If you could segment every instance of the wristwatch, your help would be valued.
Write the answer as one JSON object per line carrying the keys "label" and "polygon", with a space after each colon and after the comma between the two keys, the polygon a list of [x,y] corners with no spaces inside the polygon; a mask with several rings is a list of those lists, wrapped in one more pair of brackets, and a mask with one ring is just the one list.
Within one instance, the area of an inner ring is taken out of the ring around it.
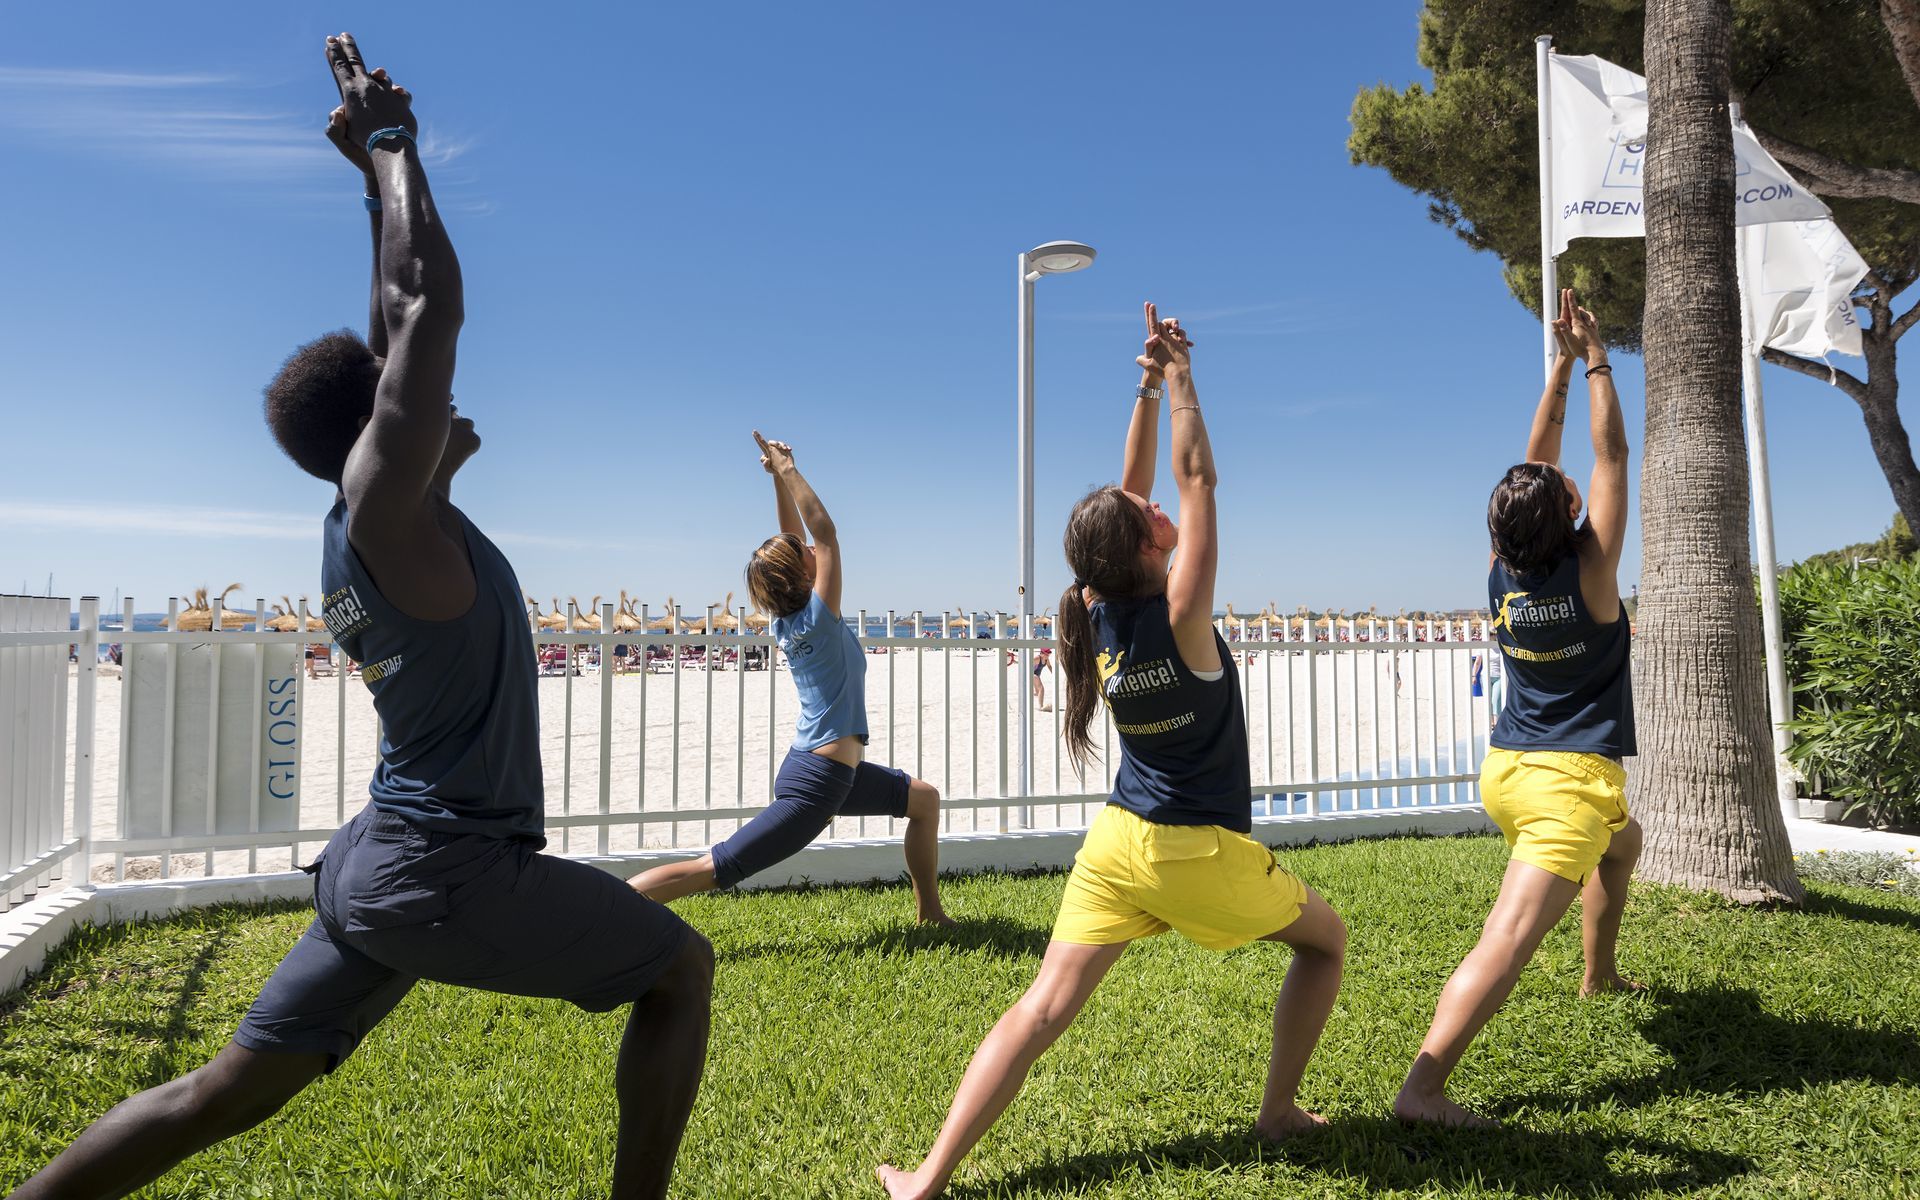
{"label": "wristwatch", "polygon": [[1152,400],[1156,401],[1162,399],[1164,393],[1162,388],[1142,385],[1136,387],[1136,397],[1139,399]]}

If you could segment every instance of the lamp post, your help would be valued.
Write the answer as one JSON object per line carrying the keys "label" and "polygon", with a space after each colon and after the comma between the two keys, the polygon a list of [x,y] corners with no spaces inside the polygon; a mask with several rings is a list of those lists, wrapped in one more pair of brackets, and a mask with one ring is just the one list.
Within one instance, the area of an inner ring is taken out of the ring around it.
{"label": "lamp post", "polygon": [[[1068,241],[1047,242],[1017,256],[1017,482],[1020,555],[1018,637],[1032,638],[1034,574],[1034,442],[1033,298],[1035,281],[1044,275],[1072,273],[1092,264],[1097,252],[1087,245]],[[1016,795],[1025,798],[1030,793],[1030,731],[1032,696],[1028,676],[1031,669],[1031,651],[1023,649],[1018,657],[1021,671],[1016,683],[1019,700],[1019,720]],[[1031,827],[1031,809],[1022,805],[1019,811],[1021,827]]]}

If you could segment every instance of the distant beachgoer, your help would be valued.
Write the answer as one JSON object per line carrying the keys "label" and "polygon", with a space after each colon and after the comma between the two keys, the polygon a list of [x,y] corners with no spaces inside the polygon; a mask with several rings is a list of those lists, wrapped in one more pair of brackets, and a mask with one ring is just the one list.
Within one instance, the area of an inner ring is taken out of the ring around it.
{"label": "distant beachgoer", "polygon": [[[1083,769],[1093,752],[1088,725],[1104,697],[1122,748],[1114,789],[1077,855],[1037,978],[976,1049],[934,1145],[917,1170],[876,1169],[893,1200],[922,1200],[939,1194],[962,1159],[1012,1101],[1040,1055],[1063,1033],[1132,940],[1174,929],[1208,949],[1226,950],[1257,940],[1287,942],[1295,951],[1273,1014],[1273,1044],[1256,1132],[1277,1139],[1324,1123],[1296,1105],[1296,1089],[1337,996],[1343,967],[1346,929],[1327,902],[1278,865],[1271,850],[1252,839],[1248,731],[1231,652],[1211,622],[1218,551],[1213,458],[1189,368],[1189,341],[1175,320],[1161,321],[1150,304],[1143,373],[1129,429],[1121,485],[1098,488],[1075,505],[1066,533],[1066,557],[1075,577],[1060,601],[1059,620],[1068,752]],[[1161,380],[1171,397],[1172,454],[1184,531],[1149,500],[1156,461]],[[1190,1031],[1140,1030],[1141,1047]]]}
{"label": "distant beachgoer", "polygon": [[[1478,1032],[1499,1009],[1540,943],[1578,896],[1583,900],[1584,994],[1634,988],[1617,970],[1616,945],[1631,876],[1641,850],[1642,830],[1625,810],[1623,758],[1636,753],[1627,620],[1616,577],[1627,524],[1628,440],[1597,323],[1568,289],[1552,327],[1560,351],[1535,413],[1524,462],[1509,469],[1489,499],[1489,597],[1508,693],[1479,776],[1482,802],[1513,850],[1498,896],[1478,942],[1446,984],[1424,1043],[1393,1105],[1400,1118],[1452,1125],[1493,1125],[1445,1096],[1447,1079]],[[1580,358],[1586,359],[1594,466],[1584,524],[1580,524],[1581,492],[1559,466],[1570,371]]]}
{"label": "distant beachgoer", "polygon": [[1031,688],[1033,696],[1040,711],[1051,712],[1052,708],[1046,703],[1044,677],[1052,661],[1052,648],[1043,648],[1035,655],[1035,663],[1031,673]]}
{"label": "distant beachgoer", "polygon": [[[369,339],[339,331],[295,351],[267,389],[266,418],[277,443],[300,467],[338,488],[323,529],[324,616],[350,654],[370,660],[365,677],[384,731],[367,807],[335,834],[312,866],[316,917],[269,979],[228,1043],[203,1067],[123,1101],[14,1192],[14,1200],[124,1196],[196,1152],[260,1123],[341,1062],[422,978],[518,995],[564,998],[591,1012],[632,1005],[610,1086],[619,1101],[612,1190],[616,1196],[663,1197],[704,1066],[713,960],[710,945],[672,914],[589,864],[537,853],[545,841],[537,692],[521,592],[506,558],[449,499],[452,477],[480,446],[472,424],[452,407],[450,392],[463,309],[460,269],[430,193],[409,96],[380,70],[368,72],[351,36],[327,37],[326,55],[341,97],[327,134],[364,177],[376,254]],[[524,1026],[481,1039],[495,1053],[520,1057],[536,1052]]]}
{"label": "distant beachgoer", "polygon": [[1482,675],[1484,666],[1482,656],[1474,653],[1470,660],[1471,695],[1476,698],[1480,697],[1483,693],[1483,686]]}
{"label": "distant beachgoer", "polygon": [[842,557],[836,527],[784,442],[766,440],[756,431],[761,464],[773,479],[780,533],[757,548],[746,570],[747,587],[759,609],[774,615],[772,634],[788,659],[801,704],[795,738],[775,780],[774,803],[703,856],[650,869],[629,881],[636,891],[662,902],[737,883],[798,853],[841,816],[885,816],[908,821],[903,838],[907,869],[921,923],[953,924],[941,906],[938,887],[939,791],[899,770],[864,761],[869,726],[865,704],[866,663],[858,639],[840,615]]}

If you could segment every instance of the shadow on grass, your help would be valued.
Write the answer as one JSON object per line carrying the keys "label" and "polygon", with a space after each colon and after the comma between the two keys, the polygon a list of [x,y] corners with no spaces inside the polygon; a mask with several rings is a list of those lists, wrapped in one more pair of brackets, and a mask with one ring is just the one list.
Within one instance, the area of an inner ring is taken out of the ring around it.
{"label": "shadow on grass", "polygon": [[1549,1091],[1511,1098],[1498,1107],[1502,1113],[1529,1107],[1554,1108],[1579,1107],[1606,1102],[1632,1107],[1646,1105],[1668,1096],[1692,1093],[1754,1095],[1807,1088],[1840,1081],[1867,1081],[1885,1085],[1920,1081],[1920,1040],[1898,1032],[1867,1029],[1825,1019],[1785,1017],[1764,1008],[1755,993],[1746,989],[1717,987],[1654,995],[1655,1012],[1642,1023],[1641,1034],[1664,1050],[1672,1061],[1656,1074],[1601,1083],[1576,1093]]}
{"label": "shadow on grass", "polygon": [[[992,1200],[1031,1192],[1074,1194],[1093,1185],[1177,1169],[1211,1172],[1273,1161],[1312,1175],[1361,1181],[1373,1188],[1411,1189],[1475,1184],[1527,1196],[1579,1193],[1620,1197],[1679,1192],[1714,1186],[1755,1169],[1753,1161],[1738,1155],[1631,1135],[1531,1131],[1514,1127],[1481,1131],[1411,1128],[1389,1118],[1340,1120],[1326,1130],[1276,1146],[1253,1134],[1195,1134],[1123,1151],[1084,1154],[1045,1164],[993,1182],[955,1184],[946,1193],[950,1200]],[[1287,1182],[1310,1192],[1312,1178],[1295,1178]]]}
{"label": "shadow on grass", "polygon": [[[174,980],[173,993],[164,1010],[146,1018],[100,1020],[79,1031],[61,1035],[54,1043],[64,1053],[86,1057],[100,1053],[99,1034],[106,1033],[152,1045],[146,1065],[136,1074],[135,1092],[169,1080],[180,1073],[169,1065],[176,1046],[190,1035],[192,1013],[206,993],[205,977],[232,937],[232,931],[225,927],[215,928],[182,971],[165,973]],[[57,1056],[43,1060],[45,1082],[50,1088],[63,1089],[71,1085],[71,1075]],[[34,1000],[57,999],[75,991],[85,992],[95,984],[84,977],[69,981],[51,995]],[[163,980],[155,979],[155,991]]]}
{"label": "shadow on grass", "polygon": [[1049,931],[1023,924],[1002,916],[960,918],[957,925],[944,927],[908,923],[874,930],[858,937],[837,941],[809,941],[803,945],[787,942],[759,942],[744,946],[720,949],[717,957],[722,964],[800,952],[832,955],[873,951],[885,955],[944,949],[1009,958],[1041,958],[1049,941]]}
{"label": "shadow on grass", "polygon": [[1920,931],[1920,914],[1890,905],[1880,905],[1809,890],[1804,905],[1803,912],[1819,915],[1831,915],[1853,920]]}

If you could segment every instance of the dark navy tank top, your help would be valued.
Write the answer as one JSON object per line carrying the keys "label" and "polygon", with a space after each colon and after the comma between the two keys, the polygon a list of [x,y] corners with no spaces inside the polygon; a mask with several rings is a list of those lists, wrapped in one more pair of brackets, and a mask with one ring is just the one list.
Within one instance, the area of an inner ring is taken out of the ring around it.
{"label": "dark navy tank top", "polygon": [[1630,674],[1630,625],[1623,602],[1616,620],[1609,624],[1596,623],[1581,593],[1579,556],[1571,552],[1547,573],[1516,577],[1496,556],[1489,574],[1489,606],[1494,615],[1493,630],[1505,661],[1506,701],[1489,740],[1493,747],[1514,750],[1552,750],[1592,753],[1615,759],[1637,754]]}
{"label": "dark navy tank top", "polygon": [[1095,601],[1090,611],[1102,691],[1120,739],[1121,757],[1110,801],[1151,822],[1172,825],[1217,825],[1245,834],[1251,831],[1251,778],[1245,717],[1232,653],[1215,632],[1223,670],[1219,679],[1200,679],[1181,660],[1171,627],[1167,597],[1163,594],[1139,599]]}
{"label": "dark navy tank top", "polygon": [[545,842],[535,654],[517,580],[505,556],[456,508],[476,584],[474,603],[466,615],[441,622],[406,616],[384,599],[348,541],[348,509],[342,498],[329,513],[324,526],[323,619],[339,644],[357,661],[381,722],[380,759],[369,786],[373,808],[403,817],[422,829]]}

